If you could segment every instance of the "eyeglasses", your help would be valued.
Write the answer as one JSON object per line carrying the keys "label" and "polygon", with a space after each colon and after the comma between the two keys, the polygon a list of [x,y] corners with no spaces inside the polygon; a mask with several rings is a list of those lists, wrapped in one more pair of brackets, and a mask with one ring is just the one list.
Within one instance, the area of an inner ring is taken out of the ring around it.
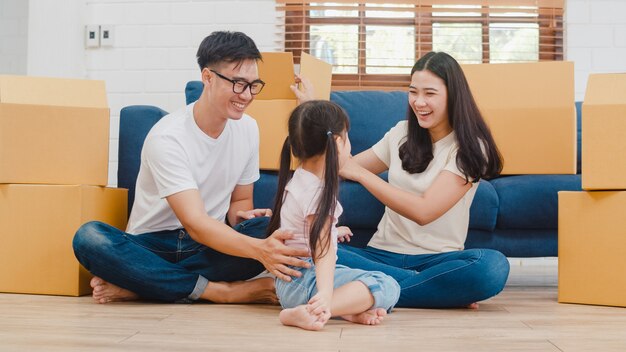
{"label": "eyeglasses", "polygon": [[233,85],[233,92],[237,94],[242,94],[249,86],[251,95],[256,95],[260,93],[266,83],[259,79],[252,82],[248,82],[244,80],[235,79],[231,79],[219,73],[214,70],[209,70],[214,73],[219,77],[223,79],[232,83]]}

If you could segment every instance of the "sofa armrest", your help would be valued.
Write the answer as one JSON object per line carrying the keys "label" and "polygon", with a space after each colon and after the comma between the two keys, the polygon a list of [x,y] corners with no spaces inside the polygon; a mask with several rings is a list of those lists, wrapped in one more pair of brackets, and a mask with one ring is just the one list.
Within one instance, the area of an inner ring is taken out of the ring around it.
{"label": "sofa armrest", "polygon": [[140,164],[143,143],[148,133],[154,124],[168,113],[158,107],[139,105],[123,107],[120,113],[119,143],[118,154],[118,187],[128,189],[128,214],[130,214],[134,199],[135,186]]}

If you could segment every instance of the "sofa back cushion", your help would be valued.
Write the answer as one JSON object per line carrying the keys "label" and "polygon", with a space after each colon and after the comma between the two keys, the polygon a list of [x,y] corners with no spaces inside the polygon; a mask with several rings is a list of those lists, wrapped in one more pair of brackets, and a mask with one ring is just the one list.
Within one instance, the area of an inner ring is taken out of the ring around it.
{"label": "sofa back cushion", "polygon": [[389,129],[394,126],[400,121],[406,119],[408,104],[407,92],[397,91],[388,92],[380,91],[335,91],[331,93],[330,100],[341,106],[347,113],[350,119],[350,130],[349,134],[352,147],[352,153],[355,155],[362,151],[367,149],[380,140]]}
{"label": "sofa back cushion", "polygon": [[155,123],[168,113],[160,108],[152,106],[144,106],[136,105],[123,108],[120,113],[119,143],[118,154],[118,187],[128,189],[128,213],[129,215],[133,205],[136,181],[140,165],[141,155],[141,150],[145,139],[149,131]]}
{"label": "sofa back cushion", "polygon": [[200,96],[204,87],[202,82],[200,81],[189,81],[186,85],[185,89],[185,93],[186,103],[187,105],[191,103],[197,101]]}

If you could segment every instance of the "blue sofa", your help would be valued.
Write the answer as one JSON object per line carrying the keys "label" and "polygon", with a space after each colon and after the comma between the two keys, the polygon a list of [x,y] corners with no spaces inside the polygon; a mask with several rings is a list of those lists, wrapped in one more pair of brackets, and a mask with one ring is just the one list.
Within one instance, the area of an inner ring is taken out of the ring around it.
{"label": "blue sofa", "polygon": [[[471,208],[469,231],[465,248],[490,248],[498,250],[510,257],[530,257],[557,256],[558,190],[581,191],[580,164],[580,127],[578,133],[578,175],[521,175],[505,176],[481,181]],[[347,112],[351,121],[350,137],[354,154],[366,149],[378,141],[395,123],[406,118],[407,92],[357,91],[338,91],[331,93],[331,100],[342,106]],[[133,205],[135,184],[140,161],[140,153],[144,139],[151,127],[167,112],[152,106],[130,106],[122,109],[120,115],[118,187],[129,188],[129,205]],[[345,209],[339,223],[350,227],[354,233],[351,245],[365,246],[374,232],[383,213],[385,207],[359,184],[347,181],[340,186],[340,201]],[[277,173],[272,171],[262,171],[260,180],[255,184],[254,192],[255,208],[271,208],[277,187]],[[197,100],[202,90],[201,81],[188,82],[185,93],[187,104]],[[578,126],[580,125],[580,103],[576,103]]]}

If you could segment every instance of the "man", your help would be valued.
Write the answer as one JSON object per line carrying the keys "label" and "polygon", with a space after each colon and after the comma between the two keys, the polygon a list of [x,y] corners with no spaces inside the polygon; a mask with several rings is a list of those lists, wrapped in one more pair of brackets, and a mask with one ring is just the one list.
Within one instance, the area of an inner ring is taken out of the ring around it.
{"label": "man", "polygon": [[134,202],[126,233],[99,222],[88,222],[77,231],[73,242],[76,258],[95,276],[91,282],[94,300],[99,303],[141,298],[168,301],[192,301],[200,299],[221,303],[270,302],[276,301],[273,279],[268,277],[245,281],[262,272],[264,267],[271,273],[286,281],[299,274],[288,266],[309,266],[297,256],[307,256],[307,252],[286,247],[283,242],[293,235],[279,231],[264,239],[270,209],[253,209],[253,184],[259,177],[259,136],[257,123],[243,112],[265,85],[258,75],[257,61],[262,57],[252,39],[240,32],[214,32],[203,40],[197,53],[204,89],[198,101],[162,118],[151,130],[144,143]]}

